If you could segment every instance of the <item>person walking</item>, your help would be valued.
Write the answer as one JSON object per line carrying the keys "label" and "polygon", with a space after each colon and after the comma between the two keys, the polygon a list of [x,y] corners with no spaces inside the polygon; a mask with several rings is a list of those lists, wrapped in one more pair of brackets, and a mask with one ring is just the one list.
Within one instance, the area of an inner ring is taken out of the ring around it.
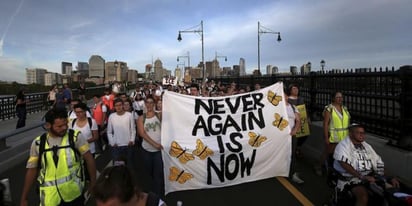
{"label": "person walking", "polygon": [[350,123],[350,114],[347,108],[343,104],[343,94],[339,91],[331,93],[332,103],[326,106],[323,112],[323,118],[324,116],[323,124],[323,128],[325,147],[320,160],[320,166],[314,168],[317,175],[322,176],[322,165],[326,162],[330,166],[333,160],[333,155],[336,145],[341,141],[348,136],[348,127]]}
{"label": "person walking", "polygon": [[20,204],[22,206],[28,205],[28,194],[33,183],[37,178],[39,185],[40,205],[54,206],[59,205],[84,205],[84,200],[83,196],[84,188],[82,161],[85,160],[90,178],[90,184],[87,189],[91,191],[95,183],[96,177],[96,168],[94,159],[90,153],[89,146],[86,140],[80,132],[68,129],[67,110],[54,108],[48,111],[45,116],[47,132],[42,135],[35,138],[31,144],[30,155],[26,167],[27,169]]}
{"label": "person walking", "polygon": [[78,88],[78,99],[80,99],[80,101],[85,102],[86,102],[87,98],[86,100],[86,87],[84,83],[83,81],[82,84],[81,82]]}
{"label": "person walking", "polygon": [[64,101],[66,104],[66,108],[70,108],[70,104],[73,97],[72,91],[68,84],[66,84],[68,83],[64,84],[63,97]]}
{"label": "person walking", "polygon": [[[114,102],[115,113],[110,114],[108,121],[107,128],[107,133],[109,144],[112,150],[112,160],[114,161],[126,158],[130,159],[132,154],[131,150],[130,148],[134,145],[136,132],[135,131],[135,122],[131,113],[124,110],[123,103],[122,99],[116,98]],[[128,161],[131,165],[134,162]]]}
{"label": "person walking", "polygon": [[291,160],[289,176],[292,181],[298,184],[303,184],[304,180],[300,177],[299,176],[298,172],[296,172],[296,156],[297,140],[296,135],[297,133],[300,129],[301,122],[299,113],[296,107],[288,102],[288,98],[290,95],[289,90],[285,89],[284,94],[285,101],[286,105],[286,109],[288,118],[289,126],[291,131],[290,134],[292,139],[291,154]]}
{"label": "person walking", "polygon": [[55,103],[56,99],[56,95],[58,92],[57,85],[53,85],[49,91],[49,93],[47,97],[48,105],[51,109]]}
{"label": "person walking", "polygon": [[28,101],[26,100],[25,93],[24,89],[20,89],[20,90],[16,96],[16,104],[15,108],[16,114],[18,118],[16,129],[20,128],[25,127],[27,114],[26,104]]}
{"label": "person walking", "polygon": [[[299,86],[296,84],[292,84],[288,86],[288,91],[290,95],[288,98],[288,102],[293,105],[300,111],[301,108],[304,112],[298,112],[300,113],[301,123],[301,128],[304,128],[305,123],[309,125],[308,129],[310,126],[310,120],[307,114],[306,106],[304,101],[302,97],[299,96]],[[297,134],[296,136],[297,138],[296,155],[297,158],[302,158],[303,156],[301,149],[302,146],[308,137],[310,133],[305,133],[308,135],[301,134],[303,130],[299,129]],[[303,114],[306,113],[306,115]]]}

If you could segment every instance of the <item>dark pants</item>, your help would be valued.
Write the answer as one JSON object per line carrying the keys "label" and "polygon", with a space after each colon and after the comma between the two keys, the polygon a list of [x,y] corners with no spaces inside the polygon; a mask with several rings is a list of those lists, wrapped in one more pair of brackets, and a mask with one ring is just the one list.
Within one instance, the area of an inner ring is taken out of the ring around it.
{"label": "dark pants", "polygon": [[289,176],[292,177],[292,176],[296,171],[296,154],[297,144],[298,138],[294,137],[295,136],[290,137],[292,138],[291,151],[291,158],[290,171]]}
{"label": "dark pants", "polygon": [[163,165],[162,156],[160,151],[156,152],[149,152],[143,149],[143,155],[145,167],[148,173],[151,178],[151,191],[158,195],[162,198],[164,197],[164,178]]}
{"label": "dark pants", "polygon": [[16,110],[16,114],[18,118],[17,125],[16,124],[16,129],[26,126],[25,125],[27,112],[25,107],[17,107]]}
{"label": "dark pants", "polygon": [[129,168],[131,168],[131,165],[136,164],[134,161],[135,157],[134,156],[136,155],[135,148],[134,146],[122,146],[118,147],[113,147],[111,148],[112,158],[113,161],[124,161]]}

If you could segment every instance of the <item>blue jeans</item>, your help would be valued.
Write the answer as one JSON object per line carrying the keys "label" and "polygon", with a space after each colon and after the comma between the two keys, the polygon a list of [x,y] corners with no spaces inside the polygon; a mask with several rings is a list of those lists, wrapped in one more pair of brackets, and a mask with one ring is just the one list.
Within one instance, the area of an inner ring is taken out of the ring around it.
{"label": "blue jeans", "polygon": [[144,165],[151,179],[152,192],[153,192],[158,195],[162,198],[164,197],[164,176],[163,165],[162,156],[160,151],[156,152],[149,152],[143,149],[142,148],[143,151]]}
{"label": "blue jeans", "polygon": [[111,147],[112,160],[115,161],[124,161],[127,165],[128,163],[130,151],[129,146],[120,146],[116,147]]}

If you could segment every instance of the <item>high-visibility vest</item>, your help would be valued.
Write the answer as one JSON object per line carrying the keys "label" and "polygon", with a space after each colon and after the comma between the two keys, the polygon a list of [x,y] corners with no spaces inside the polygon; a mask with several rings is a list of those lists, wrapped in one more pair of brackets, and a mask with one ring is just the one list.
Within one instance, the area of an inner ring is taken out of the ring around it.
{"label": "high-visibility vest", "polygon": [[115,109],[114,108],[114,101],[115,97],[112,93],[111,95],[110,93],[109,98],[108,100],[105,95],[101,97],[103,103],[109,107],[108,109],[111,110]]}
{"label": "high-visibility vest", "polygon": [[[59,205],[61,201],[69,202],[74,200],[79,197],[82,193],[84,186],[81,157],[76,158],[74,150],[70,147],[68,131],[63,138],[61,143],[58,147],[57,151],[58,155],[58,159],[57,168],[53,159],[53,152],[48,144],[46,142],[43,154],[41,157],[41,165],[38,179],[40,186],[40,205],[51,206]],[[77,139],[78,131],[74,131],[74,143]],[[35,139],[40,142],[40,136]]]}
{"label": "high-visibility vest", "polygon": [[327,110],[331,113],[331,116],[329,126],[329,142],[332,143],[337,143],[341,141],[346,137],[348,136],[348,128],[350,121],[350,115],[346,108],[347,107],[342,106],[342,117],[339,116],[336,111],[334,106],[330,105],[329,105]]}
{"label": "high-visibility vest", "polygon": [[[100,102],[98,103],[97,103],[93,109],[93,119],[95,119],[96,123],[99,125],[103,125],[103,124],[107,119],[107,115],[105,119],[103,119],[103,109],[102,111],[103,104],[104,103]],[[108,108],[105,109],[108,110]]]}

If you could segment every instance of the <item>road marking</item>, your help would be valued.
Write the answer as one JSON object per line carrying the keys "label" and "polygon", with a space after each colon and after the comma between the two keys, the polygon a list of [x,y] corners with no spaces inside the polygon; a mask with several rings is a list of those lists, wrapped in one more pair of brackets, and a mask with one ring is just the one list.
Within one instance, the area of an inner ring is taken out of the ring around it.
{"label": "road marking", "polygon": [[283,177],[276,177],[277,180],[293,195],[302,205],[307,206],[314,206],[314,204],[309,200],[298,190],[285,178]]}

